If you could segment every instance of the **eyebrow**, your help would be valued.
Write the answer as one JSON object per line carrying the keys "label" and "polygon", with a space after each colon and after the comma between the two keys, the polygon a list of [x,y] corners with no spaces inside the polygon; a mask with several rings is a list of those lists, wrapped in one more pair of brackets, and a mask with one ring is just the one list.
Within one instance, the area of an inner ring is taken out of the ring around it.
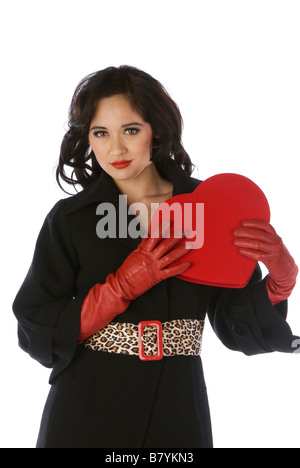
{"label": "eyebrow", "polygon": [[[123,128],[131,126],[143,126],[143,124],[136,122],[130,122],[132,123],[125,124],[120,127]],[[107,128],[103,126],[95,126],[91,128],[91,131],[97,129],[107,130]]]}

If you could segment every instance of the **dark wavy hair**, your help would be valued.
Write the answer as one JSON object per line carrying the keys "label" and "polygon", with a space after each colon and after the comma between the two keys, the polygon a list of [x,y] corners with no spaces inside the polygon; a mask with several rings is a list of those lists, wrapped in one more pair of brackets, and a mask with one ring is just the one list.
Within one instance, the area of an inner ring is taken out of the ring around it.
{"label": "dark wavy hair", "polygon": [[[101,99],[121,94],[127,98],[132,106],[152,128],[153,133],[152,152],[152,160],[158,169],[163,165],[167,158],[173,158],[177,163],[188,175],[192,174],[194,166],[191,161],[181,142],[183,123],[182,117],[179,109],[166,90],[156,79],[138,68],[124,65],[119,67],[110,67],[86,76],[78,85],[73,96],[69,111],[68,130],[64,137],[61,145],[60,156],[56,171],[56,179],[60,187],[66,192],[61,184],[61,180],[75,187],[79,185],[84,189],[101,176],[102,169],[89,145],[89,136],[90,124],[95,113],[97,105]],[[69,168],[73,168],[70,177],[65,171]]]}

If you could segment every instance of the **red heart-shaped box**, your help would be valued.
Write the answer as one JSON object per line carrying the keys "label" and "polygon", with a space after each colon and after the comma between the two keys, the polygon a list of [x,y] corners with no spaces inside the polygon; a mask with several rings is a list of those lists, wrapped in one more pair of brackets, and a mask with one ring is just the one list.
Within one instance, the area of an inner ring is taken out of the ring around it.
{"label": "red heart-shaped box", "polygon": [[186,281],[213,286],[233,288],[244,288],[250,280],[256,266],[256,262],[243,256],[238,252],[238,248],[233,243],[235,229],[242,226],[242,221],[252,219],[270,221],[270,208],[266,197],[259,187],[251,180],[241,175],[228,173],[215,175],[204,181],[192,193],[175,196],[163,203],[155,213],[151,222],[150,233],[154,232],[162,221],[170,220],[175,232],[181,231],[184,227],[187,238],[181,242],[193,242],[193,249],[184,256],[172,264],[173,265],[185,262],[191,262],[190,268],[177,277]]}

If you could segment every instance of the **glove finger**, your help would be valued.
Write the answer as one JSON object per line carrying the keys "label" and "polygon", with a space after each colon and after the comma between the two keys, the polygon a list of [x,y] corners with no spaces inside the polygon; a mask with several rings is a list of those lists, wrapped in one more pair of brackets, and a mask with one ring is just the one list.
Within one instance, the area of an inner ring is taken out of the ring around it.
{"label": "glove finger", "polygon": [[142,248],[143,251],[148,252],[152,252],[160,241],[162,239],[158,238],[149,237],[143,245]]}
{"label": "glove finger", "polygon": [[272,234],[276,233],[276,232],[272,225],[268,222],[260,220],[246,220],[244,221],[243,222],[243,226],[249,228],[259,229],[266,232],[272,233]]}
{"label": "glove finger", "polygon": [[245,257],[249,259],[254,260],[257,262],[262,260],[262,252],[249,249],[239,249],[238,252]]}
{"label": "glove finger", "polygon": [[160,269],[162,269],[166,267],[180,258],[187,254],[191,249],[187,249],[185,243],[167,253],[164,257],[159,260],[159,265]]}
{"label": "glove finger", "polygon": [[151,230],[151,235],[143,246],[143,250],[147,252],[152,252],[161,241],[162,239],[166,238],[170,238],[170,222],[166,221],[164,221],[160,224],[159,229],[157,229]]}
{"label": "glove finger", "polygon": [[273,248],[273,246],[258,239],[235,238],[233,242],[237,247],[249,249],[256,251],[260,251],[262,253],[267,253],[272,252]]}
{"label": "glove finger", "polygon": [[178,244],[182,241],[185,236],[183,235],[185,234],[180,233],[180,237],[174,237],[163,239],[161,241],[159,245],[155,250],[153,253],[154,254],[154,258],[158,259],[161,258],[170,251]]}
{"label": "glove finger", "polygon": [[234,235],[239,238],[244,238],[260,240],[266,243],[269,243],[274,242],[274,235],[273,235],[268,232],[257,229],[243,228],[239,228],[234,231]]}
{"label": "glove finger", "polygon": [[161,271],[162,280],[169,278],[173,276],[176,276],[183,273],[184,272],[191,266],[191,263],[187,262],[186,262],[167,268]]}

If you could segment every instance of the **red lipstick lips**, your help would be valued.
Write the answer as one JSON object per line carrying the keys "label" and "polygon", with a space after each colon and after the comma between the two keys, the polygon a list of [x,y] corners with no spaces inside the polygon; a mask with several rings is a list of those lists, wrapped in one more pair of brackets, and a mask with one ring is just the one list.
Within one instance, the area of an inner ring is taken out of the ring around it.
{"label": "red lipstick lips", "polygon": [[116,161],[112,163],[111,163],[113,167],[115,167],[117,169],[122,169],[128,167],[131,162],[132,161],[124,160],[122,161]]}

